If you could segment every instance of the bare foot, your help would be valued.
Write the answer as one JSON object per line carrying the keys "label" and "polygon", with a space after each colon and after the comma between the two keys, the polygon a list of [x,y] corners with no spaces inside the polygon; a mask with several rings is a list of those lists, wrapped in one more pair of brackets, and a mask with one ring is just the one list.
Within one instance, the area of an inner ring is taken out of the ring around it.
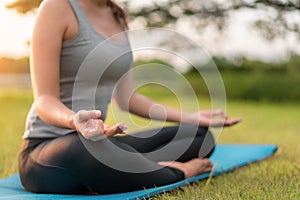
{"label": "bare foot", "polygon": [[162,161],[163,162],[158,162],[159,165],[173,167],[179,169],[183,171],[185,175],[185,178],[189,178],[203,173],[210,172],[212,168],[213,164],[209,161],[209,159],[196,158],[189,161],[182,163],[183,162],[172,161],[168,162]]}

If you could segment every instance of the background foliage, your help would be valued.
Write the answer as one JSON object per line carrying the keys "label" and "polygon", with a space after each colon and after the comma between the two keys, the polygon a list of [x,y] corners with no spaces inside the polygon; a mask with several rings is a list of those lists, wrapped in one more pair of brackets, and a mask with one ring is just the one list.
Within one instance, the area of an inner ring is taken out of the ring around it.
{"label": "background foliage", "polygon": [[[238,61],[231,61],[225,58],[214,57],[213,59],[221,73],[226,91],[227,98],[229,99],[252,100],[257,101],[280,102],[300,102],[300,92],[299,88],[300,82],[300,72],[299,68],[300,64],[300,56],[294,56],[287,61],[279,63],[267,63],[257,60],[250,60],[246,58],[239,58]],[[184,74],[186,78],[190,83],[196,93],[200,96],[209,96],[209,94],[205,83],[201,77],[198,71],[191,67],[191,70]],[[140,65],[147,62],[164,64],[169,66],[170,64],[157,60],[150,61],[139,61],[134,64],[136,65]],[[209,72],[209,68],[204,68],[199,71],[204,70]],[[162,96],[164,91],[160,91]]]}
{"label": "background foliage", "polygon": [[[149,0],[143,5],[136,6],[136,1],[132,0],[123,0],[122,2],[128,11],[131,20],[136,19],[142,21],[145,26],[156,27],[169,26],[175,24],[180,20],[185,19],[192,21],[197,29],[201,29],[209,25],[215,25],[220,30],[224,29],[231,14],[240,10],[256,12],[255,19],[252,23],[253,27],[255,27],[269,40],[279,37],[283,37],[288,33],[294,33],[296,37],[299,37],[300,25],[298,13],[300,9],[300,0],[294,0],[229,0],[225,1],[215,0],[206,1],[194,0],[171,0],[165,1],[153,0]],[[7,7],[15,10],[20,13],[26,13],[31,11],[38,7],[43,0],[14,0],[16,1],[7,6]],[[296,20],[289,20],[292,18]]]}

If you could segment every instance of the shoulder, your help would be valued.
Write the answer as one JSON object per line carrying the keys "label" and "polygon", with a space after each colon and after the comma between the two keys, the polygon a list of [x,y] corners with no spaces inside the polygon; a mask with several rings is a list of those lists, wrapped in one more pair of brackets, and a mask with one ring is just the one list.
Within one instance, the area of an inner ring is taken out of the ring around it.
{"label": "shoulder", "polygon": [[68,0],[43,0],[43,1],[38,9],[38,12],[36,18],[36,24],[42,24],[42,26],[46,25],[46,24],[60,28],[64,28],[68,25],[70,17],[72,13],[72,9],[70,4]]}
{"label": "shoulder", "polygon": [[64,10],[64,6],[68,6],[69,4],[69,0],[43,0],[39,8],[40,10],[43,9],[41,10],[48,9],[52,9],[54,8],[59,10],[57,11]]}
{"label": "shoulder", "polygon": [[68,0],[43,0],[38,10],[38,16],[41,15],[46,15],[51,17],[58,18],[61,20],[63,20],[68,12],[69,10],[70,12],[71,8],[70,4]]}

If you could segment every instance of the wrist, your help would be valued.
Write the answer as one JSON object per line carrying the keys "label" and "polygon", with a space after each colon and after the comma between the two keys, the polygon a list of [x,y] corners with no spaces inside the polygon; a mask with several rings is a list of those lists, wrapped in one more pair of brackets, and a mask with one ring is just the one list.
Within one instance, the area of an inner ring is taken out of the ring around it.
{"label": "wrist", "polygon": [[72,113],[69,117],[69,121],[68,119],[69,123],[69,125],[70,129],[75,130],[77,130],[75,122],[75,114],[73,111]]}

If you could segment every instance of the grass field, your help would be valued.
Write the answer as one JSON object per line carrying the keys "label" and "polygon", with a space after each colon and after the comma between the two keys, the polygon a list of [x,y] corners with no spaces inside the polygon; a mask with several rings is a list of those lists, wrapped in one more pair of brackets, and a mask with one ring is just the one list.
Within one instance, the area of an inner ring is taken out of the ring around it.
{"label": "grass field", "polygon": [[[233,117],[243,116],[243,122],[236,126],[224,129],[218,143],[267,143],[278,144],[279,148],[276,154],[266,160],[238,169],[231,173],[229,173],[207,180],[199,181],[194,184],[172,192],[156,196],[150,199],[300,199],[300,147],[299,143],[300,139],[300,104],[283,104],[265,103],[234,101],[229,101],[227,107],[229,115]],[[17,172],[17,158],[25,123],[25,118],[32,101],[32,97],[30,91],[12,91],[0,93],[0,109],[1,113],[0,122],[0,177],[2,178]],[[169,102],[168,99],[162,99],[163,102]]]}

